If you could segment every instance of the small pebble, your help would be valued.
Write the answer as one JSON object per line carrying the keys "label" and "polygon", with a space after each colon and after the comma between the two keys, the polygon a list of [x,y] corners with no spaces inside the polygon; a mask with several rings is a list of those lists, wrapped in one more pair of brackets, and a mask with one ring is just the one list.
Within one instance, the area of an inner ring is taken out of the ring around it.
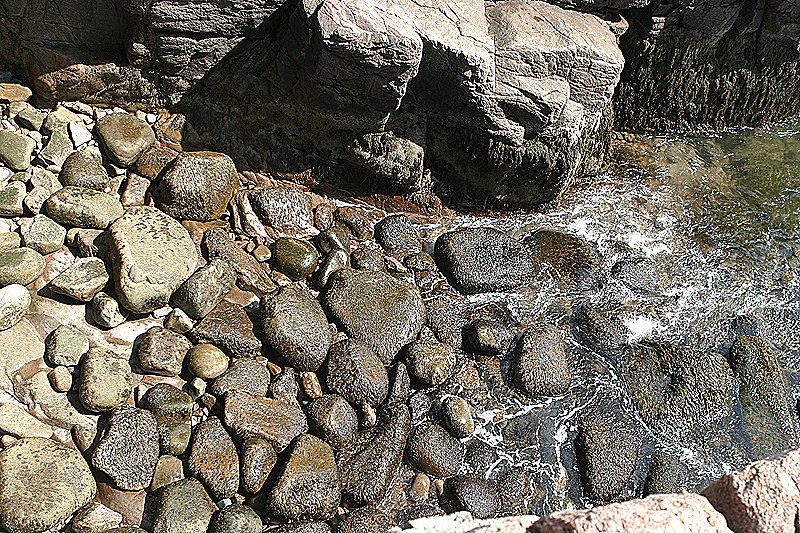
{"label": "small pebble", "polygon": [[374,427],[377,425],[377,417],[374,408],[370,404],[366,403],[362,403],[360,407],[360,416],[361,426],[366,429]]}
{"label": "small pebble", "polygon": [[190,331],[194,326],[194,322],[181,308],[175,308],[167,315],[164,321],[164,327],[176,333],[184,334]]}
{"label": "small pebble", "polygon": [[322,396],[322,391],[321,386],[316,374],[313,372],[301,372],[301,378],[304,391],[308,397],[314,399]]}
{"label": "small pebble", "polygon": [[58,366],[50,371],[48,375],[50,382],[53,387],[53,389],[59,392],[66,392],[71,389],[73,380],[72,375],[67,367],[63,366]]}
{"label": "small pebble", "polygon": [[8,447],[17,442],[19,439],[11,435],[6,434],[1,437],[0,438],[0,444],[4,447]]}
{"label": "small pebble", "polygon": [[443,480],[439,479],[435,479],[433,483],[435,489],[437,494],[437,496],[441,497],[443,495],[444,491],[444,484]]}
{"label": "small pebble", "polygon": [[268,247],[263,245],[258,245],[253,249],[252,254],[255,258],[255,259],[261,263],[268,262],[271,258],[271,253]]}
{"label": "small pebble", "polygon": [[187,369],[194,375],[200,378],[207,379],[212,379],[217,377],[226,371],[229,366],[229,360],[227,355],[214,345],[206,343],[201,343],[191,348],[187,354]]}
{"label": "small pebble", "polygon": [[430,478],[424,473],[417,473],[412,482],[410,494],[412,501],[417,502],[423,502],[427,499],[431,484]]}
{"label": "small pebble", "polygon": [[281,373],[282,369],[282,368],[274,363],[270,362],[267,362],[267,367],[269,371],[272,376],[276,376]]}

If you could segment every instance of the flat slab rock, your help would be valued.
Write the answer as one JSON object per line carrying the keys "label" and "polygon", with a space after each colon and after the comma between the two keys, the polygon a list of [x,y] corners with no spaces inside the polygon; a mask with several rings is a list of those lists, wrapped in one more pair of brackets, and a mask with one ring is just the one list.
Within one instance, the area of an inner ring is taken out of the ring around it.
{"label": "flat slab rock", "polygon": [[793,450],[749,465],[742,470],[726,474],[709,485],[702,493],[726,518],[730,528],[737,533],[795,533],[797,521],[800,517],[800,450]]}

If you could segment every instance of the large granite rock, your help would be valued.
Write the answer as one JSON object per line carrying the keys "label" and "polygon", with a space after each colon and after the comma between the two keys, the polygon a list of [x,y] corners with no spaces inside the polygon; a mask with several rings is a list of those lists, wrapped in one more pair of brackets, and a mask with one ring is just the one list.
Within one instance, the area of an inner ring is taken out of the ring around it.
{"label": "large granite rock", "polygon": [[149,411],[128,406],[120,406],[113,411],[109,420],[108,431],[99,442],[92,456],[92,466],[110,477],[121,490],[132,491],[142,490],[150,485],[159,455],[159,440],[155,417]]}
{"label": "large granite rock", "polygon": [[172,216],[180,220],[190,220],[207,221],[219,218],[227,210],[227,205],[240,182],[233,162],[229,156],[221,153],[202,151],[181,153],[166,169],[159,183],[157,206]]}
{"label": "large granite rock", "polygon": [[135,313],[145,313],[166,305],[171,295],[196,269],[198,257],[196,247],[187,230],[177,221],[155,208],[146,206],[136,206],[129,209],[109,227],[106,242],[114,265],[117,294],[123,306]]}
{"label": "large granite rock", "polygon": [[45,531],[58,526],[95,496],[97,489],[95,481],[85,460],[77,451],[48,439],[33,437],[20,440],[0,453],[0,524],[10,533],[31,533]]}

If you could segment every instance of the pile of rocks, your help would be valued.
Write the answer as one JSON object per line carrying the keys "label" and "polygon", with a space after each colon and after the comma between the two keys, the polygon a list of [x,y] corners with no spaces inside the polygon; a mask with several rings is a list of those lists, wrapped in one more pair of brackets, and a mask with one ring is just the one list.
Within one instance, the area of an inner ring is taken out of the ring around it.
{"label": "pile of rocks", "polygon": [[[449,220],[386,212],[362,203],[338,202],[236,167],[225,153],[180,150],[176,116],[136,114],[69,103],[46,111],[29,105],[30,90],[16,84],[2,83],[0,145],[0,390],[0,525],[11,533],[31,533],[68,526],[77,532],[258,532],[267,524],[282,532],[383,531],[417,518],[463,510],[478,518],[616,502],[651,493],[704,487],[719,464],[738,466],[795,445],[796,427],[788,387],[769,345],[744,323],[727,359],[664,344],[626,345],[615,323],[579,301],[606,280],[598,248],[579,237],[543,229],[520,241],[494,228],[453,228]],[[540,276],[550,276],[577,297],[563,320],[518,323],[503,304],[472,302],[469,295],[524,289]],[[536,470],[510,468],[475,432],[497,413],[506,440],[523,451],[558,443],[567,451],[540,458],[558,472],[557,484]],[[647,259],[626,257],[609,274],[628,291],[657,292],[656,271]],[[571,413],[570,429],[528,430],[559,406]],[[546,409],[505,422],[502,398]],[[676,474],[676,453],[686,448],[704,459]],[[620,384],[599,394],[590,372],[611,373]],[[575,338],[607,362],[574,352]],[[712,487],[706,492],[714,503],[734,497]]]}

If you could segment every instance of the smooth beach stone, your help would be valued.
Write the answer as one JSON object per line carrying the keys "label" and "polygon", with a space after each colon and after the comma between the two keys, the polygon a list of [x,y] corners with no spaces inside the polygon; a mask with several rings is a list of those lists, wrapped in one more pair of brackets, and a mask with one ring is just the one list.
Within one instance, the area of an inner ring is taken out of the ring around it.
{"label": "smooth beach stone", "polygon": [[531,256],[540,269],[544,264],[552,267],[556,276],[563,286],[570,289],[589,290],[598,286],[600,280],[602,261],[596,244],[577,236],[557,231],[547,230],[538,230],[523,241],[530,250]]}
{"label": "smooth beach stone", "polygon": [[142,153],[153,145],[156,139],[155,134],[150,125],[133,115],[126,113],[110,113],[96,122],[95,131],[98,135],[106,153],[113,162],[123,167],[133,164]]}
{"label": "smooth beach stone", "polygon": [[339,249],[334,249],[326,255],[317,271],[315,282],[318,289],[322,290],[325,288],[332,273],[342,268],[349,266],[350,262],[349,256],[345,250]]}
{"label": "smooth beach stone", "polygon": [[[353,234],[357,239],[362,240],[372,239],[374,235],[373,229],[367,214],[371,212],[357,207],[343,206],[336,209],[334,213],[335,219],[346,226]],[[371,213],[377,213],[375,210]]]}
{"label": "smooth beach stone", "polygon": [[63,133],[67,133],[67,127],[70,122],[81,121],[80,117],[74,113],[63,107],[58,107],[58,108],[48,113],[43,123],[41,130],[43,134],[50,135],[55,131],[60,131]]}
{"label": "smooth beach stone", "polygon": [[179,222],[153,207],[137,206],[130,208],[107,229],[106,243],[114,266],[115,282],[120,303],[127,309],[135,313],[146,313],[166,305],[175,289],[188,279],[197,266],[198,254],[196,247],[188,232]]}
{"label": "smooth beach stone", "polygon": [[158,428],[160,449],[161,453],[176,456],[183,454],[188,447],[191,437],[191,428],[188,423],[165,422],[159,424]]}
{"label": "smooth beach stone", "polygon": [[154,470],[153,477],[149,490],[153,492],[167,485],[185,478],[183,471],[183,461],[172,455],[161,455]]}
{"label": "smooth beach stone", "polygon": [[342,325],[344,329],[350,336],[366,343],[374,350],[383,364],[390,364],[401,348],[416,338],[425,321],[425,308],[418,287],[398,280],[382,272],[358,271],[348,268],[342,268],[331,274],[329,281],[323,295],[323,302],[333,319]]}
{"label": "smooth beach stone", "polygon": [[317,520],[325,520],[333,517],[340,503],[341,488],[336,461],[332,449],[323,441],[311,435],[302,435],[295,440],[289,450],[287,462],[278,473],[278,478],[270,493],[270,509],[279,517],[288,521]]}
{"label": "smooth beach stone", "polygon": [[418,340],[411,343],[406,349],[407,367],[411,376],[419,380],[427,386],[438,386],[445,382],[454,372],[457,360],[452,346],[435,341]]}
{"label": "smooth beach stone", "polygon": [[73,143],[66,132],[54,131],[51,134],[45,146],[38,154],[38,158],[47,165],[52,165],[57,167],[61,166],[70,153],[74,151]]}
{"label": "smooth beach stone", "polygon": [[464,446],[439,425],[429,422],[423,422],[415,430],[409,441],[408,455],[410,460],[416,467],[430,475],[445,478],[453,475],[458,472],[464,460],[465,452]]}
{"label": "smooth beach stone", "polygon": [[184,220],[210,221],[220,218],[225,212],[234,192],[239,185],[239,177],[232,159],[227,154],[206,151],[182,152],[167,166],[159,183],[157,202],[158,207],[177,219]]}
{"label": "smooth beach stone", "polygon": [[380,405],[388,394],[388,374],[383,364],[367,344],[355,339],[345,339],[332,345],[329,351],[326,366],[326,383],[329,390],[341,396],[353,405],[360,405],[364,403],[374,406]]}
{"label": "smooth beach stone", "polygon": [[65,295],[82,302],[90,302],[94,296],[104,289],[109,282],[110,278],[105,262],[96,257],[78,258],[72,265],[71,265],[50,282],[50,287],[53,292]]}
{"label": "smooth beach stone", "polygon": [[503,324],[495,321],[483,319],[478,319],[469,324],[464,330],[463,336],[465,346],[473,353],[491,356],[499,356],[505,354],[510,347],[515,337],[514,332]]}
{"label": "smooth beach stone", "polygon": [[76,511],[91,501],[97,491],[97,486],[88,465],[79,452],[48,439],[35,437],[22,439],[0,452],[0,525],[10,533],[28,533],[41,532],[60,525]]}
{"label": "smooth beach stone", "polygon": [[0,254],[0,286],[4,286],[12,284],[28,285],[37,279],[44,271],[46,262],[42,255],[35,251],[26,247],[22,247],[11,251]]}
{"label": "smooth beach stone", "polygon": [[156,513],[153,529],[153,533],[206,533],[213,514],[216,509],[213,502],[199,481],[195,478],[190,477],[167,485],[161,488],[157,496]]}
{"label": "smooth beach stone", "polygon": [[213,344],[229,355],[236,358],[251,358],[260,355],[262,344],[254,332],[254,325],[244,308],[223,299],[215,308],[195,325],[188,335],[193,342]]}
{"label": "smooth beach stone", "polygon": [[249,438],[244,441],[242,449],[242,465],[241,476],[242,488],[249,493],[254,494],[260,491],[266,482],[277,462],[277,454],[273,445],[268,441],[262,438]]}
{"label": "smooth beach stone", "polygon": [[273,267],[293,280],[297,281],[305,278],[315,271],[320,256],[315,248],[309,242],[289,237],[281,237],[274,244],[274,250],[272,260]]}
{"label": "smooth beach stone", "polygon": [[227,370],[229,366],[229,359],[227,355],[218,348],[211,344],[205,343],[201,343],[191,348],[186,355],[186,366],[189,372],[200,378],[207,379],[213,379],[219,376]]}
{"label": "smooth beach stone", "polygon": [[244,391],[257,396],[265,396],[270,384],[270,375],[265,365],[253,359],[247,358],[243,358],[234,362],[226,371],[216,378],[209,388],[209,391],[216,396],[221,397],[230,390],[235,390]]}
{"label": "smooth beach stone", "polygon": [[353,251],[350,255],[351,262],[354,269],[361,270],[366,270],[380,272],[387,272],[387,257],[383,251],[376,245],[372,245],[368,245]]}
{"label": "smooth beach stone", "polygon": [[435,244],[435,256],[437,265],[459,291],[464,294],[472,294],[504,291],[532,281],[535,274],[534,264],[523,245],[499,230],[492,228],[463,228],[445,233],[438,237]]}
{"label": "smooth beach stone", "polygon": [[398,214],[386,217],[377,223],[374,229],[376,241],[385,249],[388,254],[401,259],[405,257],[422,251],[422,241],[419,230],[416,226],[411,223],[406,215],[402,214]]}
{"label": "smooth beach stone", "polygon": [[109,350],[97,347],[91,349],[85,354],[81,369],[78,396],[83,406],[90,411],[95,412],[110,411],[127,400],[132,390],[132,380],[131,369],[127,359]]}
{"label": "smooth beach stone", "polygon": [[92,313],[92,319],[100,326],[106,328],[113,328],[125,322],[126,316],[122,312],[117,301],[106,293],[101,291],[96,294],[92,299],[91,303]]}
{"label": "smooth beach stone", "polygon": [[23,206],[25,198],[27,194],[25,184],[18,181],[13,181],[0,191],[0,215],[12,217],[22,215],[24,211]]}
{"label": "smooth beach stone", "polygon": [[59,175],[61,183],[65,186],[75,186],[103,191],[109,185],[110,181],[110,177],[101,164],[101,159],[98,154],[87,150],[82,150],[74,152],[67,157],[62,166],[62,169]]}
{"label": "smooth beach stone", "polygon": [[472,410],[468,402],[463,398],[456,396],[448,396],[442,401],[443,415],[445,424],[452,435],[459,439],[468,437],[474,432],[474,422],[472,418]]}
{"label": "smooth beach stone", "polygon": [[194,321],[183,311],[179,308],[174,308],[167,316],[164,321],[165,327],[176,333],[187,334],[194,326]]}
{"label": "smooth beach stone", "polygon": [[21,238],[19,234],[20,233],[7,231],[5,232],[0,232],[0,254],[13,250],[21,246]]}
{"label": "smooth beach stone", "polygon": [[139,345],[137,353],[141,369],[149,373],[170,376],[176,376],[180,374],[185,356],[192,345],[188,339],[161,326],[153,326],[145,333]]}
{"label": "smooth beach stone", "polygon": [[31,303],[31,295],[27,288],[18,284],[11,284],[0,289],[0,331],[6,330],[12,327],[20,321],[28,310]]}
{"label": "smooth beach stone", "polygon": [[236,280],[236,272],[228,262],[220,258],[216,258],[193,273],[175,292],[172,297],[175,304],[194,319],[202,318],[214,309],[226,293],[232,289]]}
{"label": "smooth beach stone", "polygon": [[263,328],[269,345],[291,365],[299,371],[316,371],[324,361],[332,340],[327,318],[318,301],[304,288],[291,285],[283,287],[272,297],[266,297],[262,300],[263,314]]}
{"label": "smooth beach stone", "polygon": [[152,147],[142,154],[137,160],[135,166],[136,172],[150,180],[156,180],[167,165],[176,159],[177,152],[169,149]]}
{"label": "smooth beach stone", "polygon": [[159,424],[168,423],[188,423],[194,406],[194,402],[191,396],[187,393],[168,383],[158,383],[147,390],[140,402],[141,407],[152,412]]}
{"label": "smooth beach stone", "polygon": [[35,215],[30,223],[21,227],[21,233],[24,246],[32,249],[43,255],[51,253],[57,250],[63,245],[66,234],[66,229],[48,217],[42,214]]}
{"label": "smooth beach stone", "polygon": [[472,516],[477,519],[486,519],[494,517],[500,510],[501,502],[497,492],[484,479],[476,477],[463,475],[458,475],[445,480],[445,492],[452,498],[458,510],[469,511]]}
{"label": "smooth beach stone", "polygon": [[522,390],[534,396],[556,396],[566,393],[569,387],[571,374],[567,364],[564,343],[560,333],[556,327],[550,324],[544,323],[528,328],[517,343],[515,350],[514,378],[518,387]]}
{"label": "smooth beach stone", "polygon": [[262,222],[276,229],[296,229],[312,227],[313,221],[309,196],[297,187],[287,186],[289,187],[260,187],[247,191],[247,197],[254,211]]}
{"label": "smooth beach stone", "polygon": [[41,211],[47,199],[51,196],[52,192],[40,186],[36,186],[26,194],[23,200],[23,207],[27,209],[34,214],[39,214]]}
{"label": "smooth beach stone", "polygon": [[349,256],[350,250],[350,238],[344,227],[336,225],[338,226],[333,226],[321,232],[317,237],[317,243],[321,252],[327,254],[335,250],[344,250]]}
{"label": "smooth beach stone", "polygon": [[268,275],[269,270],[262,267],[254,257],[243,250],[230,239],[226,230],[222,228],[214,228],[205,233],[204,242],[209,254],[209,259],[220,258],[224,259],[232,265],[237,274],[237,284],[240,288],[254,292],[259,297],[269,293],[275,288],[275,284]]}
{"label": "smooth beach stone", "polygon": [[74,186],[68,186],[57,191],[45,201],[45,209],[48,215],[59,224],[83,228],[105,229],[115,220],[122,216],[125,209],[117,198],[109,194],[92,189]]}
{"label": "smooth beach stone", "polygon": [[32,131],[38,131],[41,127],[45,119],[45,115],[37,109],[29,106],[22,109],[15,117],[16,122],[21,126]]}
{"label": "smooth beach stone", "polygon": [[333,448],[337,450],[346,447],[354,441],[358,428],[358,417],[352,406],[341,396],[334,394],[326,394],[311,402],[307,409],[310,432],[323,439]]}
{"label": "smooth beach stone", "polygon": [[46,340],[44,358],[47,363],[52,366],[74,366],[78,364],[82,355],[88,351],[90,346],[88,337],[78,329],[69,324],[62,324],[52,331]]}
{"label": "smooth beach stone", "polygon": [[73,379],[70,370],[65,366],[58,366],[52,370],[47,374],[53,389],[57,392],[67,392],[72,389]]}
{"label": "smooth beach stone", "polygon": [[208,533],[261,533],[262,529],[262,521],[258,514],[250,507],[246,505],[234,504],[226,507],[217,512],[212,518],[208,531]]}
{"label": "smooth beach stone", "polygon": [[159,455],[159,439],[155,417],[147,410],[123,405],[114,409],[109,419],[107,432],[100,440],[92,456],[92,466],[110,477],[119,489],[129,491],[143,490],[150,485]]}
{"label": "smooth beach stone", "polygon": [[190,454],[188,458],[187,465],[190,473],[201,481],[214,499],[232,498],[238,490],[240,477],[240,467],[238,453],[233,441],[218,417],[210,417],[193,428],[193,435]]}
{"label": "smooth beach stone", "polygon": [[253,395],[247,392],[233,389],[227,392],[224,401],[224,423],[236,436],[239,440],[243,440],[254,437],[262,438],[270,442],[280,454],[297,436],[306,433],[308,429],[306,416],[298,404]]}
{"label": "smooth beach stone", "polygon": [[0,130],[0,161],[13,170],[20,171],[27,170],[31,165],[32,153],[37,143],[34,140],[20,133],[4,130]]}

